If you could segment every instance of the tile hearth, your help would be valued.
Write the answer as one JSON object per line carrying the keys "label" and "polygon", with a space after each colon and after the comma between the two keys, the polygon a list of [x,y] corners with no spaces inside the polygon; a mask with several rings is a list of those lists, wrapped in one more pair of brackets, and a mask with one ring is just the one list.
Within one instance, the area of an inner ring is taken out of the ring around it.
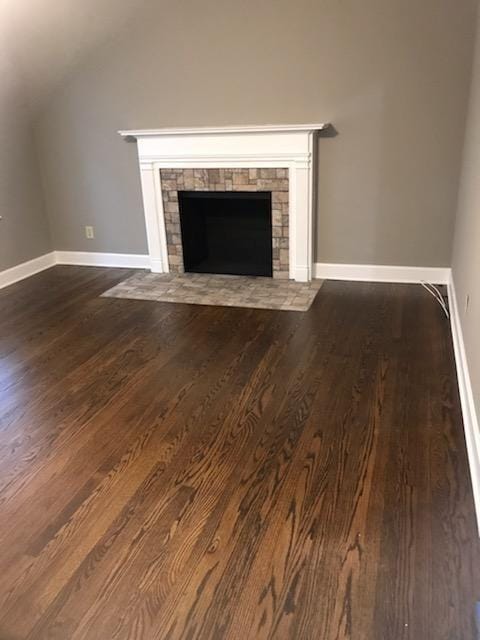
{"label": "tile hearth", "polygon": [[158,274],[146,272],[135,274],[102,294],[103,297],[109,297],[204,305],[271,309],[289,311],[308,311],[322,284],[322,280],[316,280],[306,283],[259,277],[199,274],[192,273],[176,274]]}

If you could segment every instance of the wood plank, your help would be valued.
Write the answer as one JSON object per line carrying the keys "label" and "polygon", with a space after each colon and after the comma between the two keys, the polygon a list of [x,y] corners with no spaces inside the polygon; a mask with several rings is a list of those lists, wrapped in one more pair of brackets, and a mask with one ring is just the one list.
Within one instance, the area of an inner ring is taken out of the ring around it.
{"label": "wood plank", "polygon": [[440,309],[420,286],[326,282],[308,313],[195,306],[102,298],[98,295],[133,272],[123,269],[56,267],[0,291],[0,613],[0,639],[35,640],[268,639],[469,639],[475,637],[474,603],[479,599],[478,567],[480,545],[477,536],[449,327]]}

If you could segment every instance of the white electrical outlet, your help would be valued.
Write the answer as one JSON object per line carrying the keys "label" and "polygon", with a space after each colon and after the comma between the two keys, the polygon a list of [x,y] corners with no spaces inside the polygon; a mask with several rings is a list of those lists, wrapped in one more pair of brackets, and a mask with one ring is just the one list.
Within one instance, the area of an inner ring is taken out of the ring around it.
{"label": "white electrical outlet", "polygon": [[94,239],[94,227],[92,226],[85,226],[85,232],[86,238],[90,239]]}

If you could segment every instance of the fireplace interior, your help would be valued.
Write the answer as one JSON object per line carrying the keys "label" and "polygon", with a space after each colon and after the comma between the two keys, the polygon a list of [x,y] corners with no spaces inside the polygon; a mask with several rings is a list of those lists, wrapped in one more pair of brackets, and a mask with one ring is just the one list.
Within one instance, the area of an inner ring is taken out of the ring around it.
{"label": "fireplace interior", "polygon": [[272,239],[271,192],[224,192],[202,191],[178,191],[184,266],[186,272],[260,276],[272,276]]}

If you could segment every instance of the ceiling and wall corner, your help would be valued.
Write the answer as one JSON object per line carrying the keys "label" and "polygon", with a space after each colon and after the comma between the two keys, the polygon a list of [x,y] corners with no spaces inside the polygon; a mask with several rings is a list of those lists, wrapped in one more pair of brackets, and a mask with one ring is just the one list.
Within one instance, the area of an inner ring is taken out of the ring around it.
{"label": "ceiling and wall corner", "polygon": [[48,100],[52,93],[81,62],[89,52],[123,27],[133,13],[142,9],[148,0],[65,0],[0,0],[0,8],[4,27],[3,40],[15,59],[16,75],[28,89],[28,98],[31,108],[37,109]]}
{"label": "ceiling and wall corner", "polygon": [[0,264],[0,272],[50,252],[53,248],[41,181],[38,152],[33,133],[33,121],[38,110],[88,50],[100,42],[127,20],[129,15],[143,3],[136,0],[84,0],[80,3],[70,0],[0,0]]}

